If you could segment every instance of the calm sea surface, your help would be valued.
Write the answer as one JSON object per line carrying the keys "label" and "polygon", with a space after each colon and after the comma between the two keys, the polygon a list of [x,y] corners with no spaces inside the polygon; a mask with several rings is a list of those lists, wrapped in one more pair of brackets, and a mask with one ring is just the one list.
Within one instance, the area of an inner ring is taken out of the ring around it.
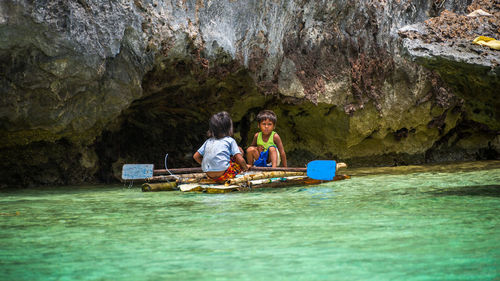
{"label": "calm sea surface", "polygon": [[352,175],[352,179],[315,186],[257,190],[245,193],[205,194],[173,192],[143,193],[138,186],[79,186],[0,191],[0,280],[500,280],[500,161],[444,165],[348,170],[344,172]]}

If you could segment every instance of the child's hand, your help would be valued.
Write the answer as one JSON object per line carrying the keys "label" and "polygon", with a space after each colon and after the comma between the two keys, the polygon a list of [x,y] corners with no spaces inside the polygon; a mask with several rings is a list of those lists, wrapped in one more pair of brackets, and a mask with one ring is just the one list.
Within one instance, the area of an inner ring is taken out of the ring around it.
{"label": "child's hand", "polygon": [[260,153],[264,151],[264,149],[265,151],[264,146],[258,146],[257,148],[259,152]]}

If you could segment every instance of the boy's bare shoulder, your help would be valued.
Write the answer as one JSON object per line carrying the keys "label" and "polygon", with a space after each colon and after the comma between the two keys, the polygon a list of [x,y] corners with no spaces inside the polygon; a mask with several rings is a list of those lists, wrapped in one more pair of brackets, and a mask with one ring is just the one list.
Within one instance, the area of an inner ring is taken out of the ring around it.
{"label": "boy's bare shoulder", "polygon": [[277,142],[281,142],[281,139],[278,133],[276,131],[273,137],[273,141]]}

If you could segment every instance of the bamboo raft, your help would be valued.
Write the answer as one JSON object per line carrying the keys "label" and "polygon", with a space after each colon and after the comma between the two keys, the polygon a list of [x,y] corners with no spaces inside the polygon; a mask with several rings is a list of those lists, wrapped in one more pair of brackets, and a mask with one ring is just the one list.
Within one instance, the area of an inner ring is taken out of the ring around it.
{"label": "bamboo raft", "polygon": [[[142,192],[174,191],[191,192],[218,193],[224,193],[238,191],[248,191],[259,188],[277,188],[291,186],[317,185],[329,181],[323,180],[318,180],[309,178],[302,168],[285,168],[281,170],[276,168],[272,170],[263,168],[258,171],[251,171],[230,180],[223,184],[219,184],[206,177],[205,173],[200,173],[198,168],[190,168],[186,171],[193,172],[168,175],[166,170],[155,170],[154,176],[146,179],[146,181],[142,186]],[[336,175],[332,181],[344,180],[351,177],[347,175]],[[175,172],[187,172],[185,171],[179,171],[172,169]]]}

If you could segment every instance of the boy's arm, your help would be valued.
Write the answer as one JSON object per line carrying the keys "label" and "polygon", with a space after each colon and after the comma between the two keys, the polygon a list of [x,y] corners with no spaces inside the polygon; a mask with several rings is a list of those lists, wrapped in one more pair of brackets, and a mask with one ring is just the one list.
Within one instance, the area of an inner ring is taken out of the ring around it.
{"label": "boy's arm", "polygon": [[279,137],[278,133],[275,133],[273,139],[273,140],[277,147],[280,154],[281,162],[283,166],[283,167],[287,167],[287,162],[285,150],[280,137]]}
{"label": "boy's arm", "polygon": [[258,134],[257,132],[254,136],[252,143],[250,146],[257,146],[257,142]]}
{"label": "boy's arm", "polygon": [[193,156],[193,159],[199,164],[200,164],[201,166],[203,157],[197,150]]}

